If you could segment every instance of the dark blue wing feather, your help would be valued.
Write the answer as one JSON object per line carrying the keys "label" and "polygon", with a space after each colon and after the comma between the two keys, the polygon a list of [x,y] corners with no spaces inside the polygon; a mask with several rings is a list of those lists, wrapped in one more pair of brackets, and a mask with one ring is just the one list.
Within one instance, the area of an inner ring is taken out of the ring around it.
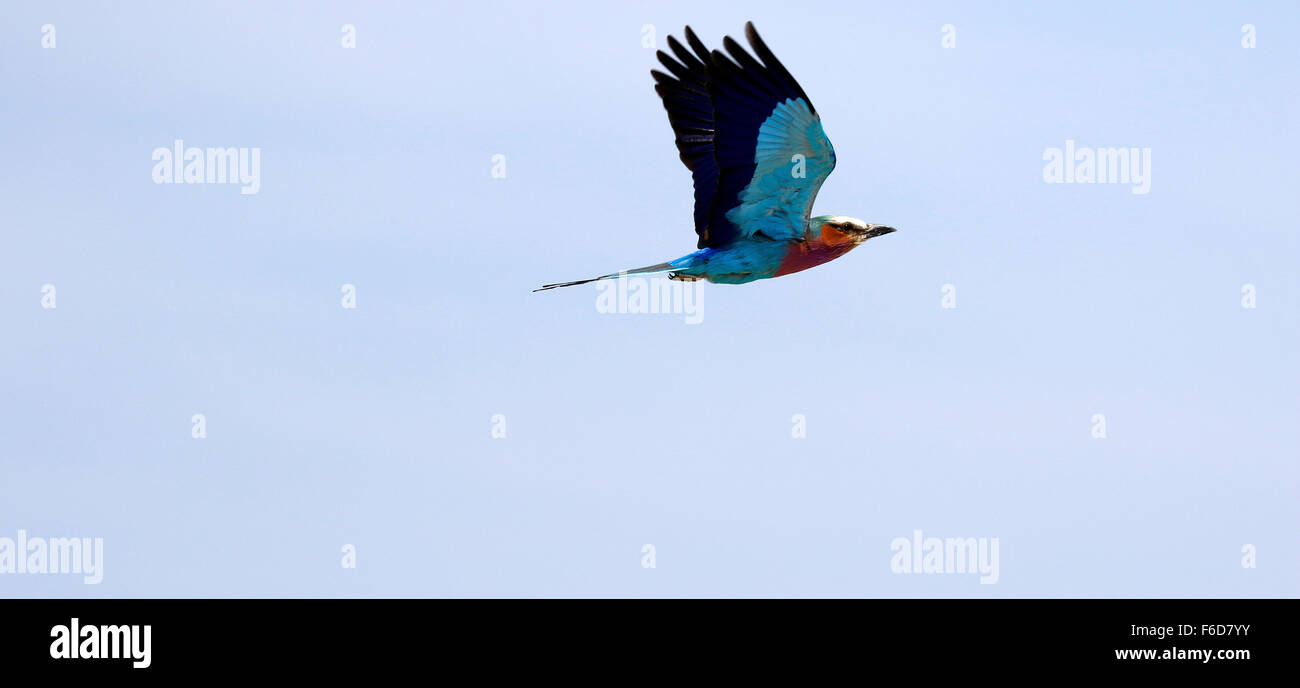
{"label": "dark blue wing feather", "polygon": [[692,172],[695,191],[695,230],[701,237],[699,247],[704,248],[707,244],[704,238],[708,232],[709,218],[708,212],[718,184],[719,172],[714,153],[715,119],[714,107],[709,90],[709,77],[707,62],[711,59],[708,50],[688,26],[685,37],[694,54],[671,36],[666,40],[677,59],[661,51],[656,54],[661,63],[671,72],[672,76],[655,70],[651,72],[656,81],[655,89],[662,99],[674,131],[681,160]]}
{"label": "dark blue wing feather", "polygon": [[[834,155],[814,109],[800,86],[762,41],[751,24],[746,24],[746,37],[758,60],[728,36],[723,45],[731,57],[719,51],[709,52],[688,26],[685,33],[690,50],[670,36],[668,42],[672,55],[659,51],[658,59],[671,74],[651,71],[675,133],[681,160],[692,170],[695,189],[695,227],[701,248],[722,248],[741,238],[797,239],[802,231],[799,216],[805,222],[817,189],[834,166]],[[807,177],[791,175],[791,154],[802,155],[807,162]]]}

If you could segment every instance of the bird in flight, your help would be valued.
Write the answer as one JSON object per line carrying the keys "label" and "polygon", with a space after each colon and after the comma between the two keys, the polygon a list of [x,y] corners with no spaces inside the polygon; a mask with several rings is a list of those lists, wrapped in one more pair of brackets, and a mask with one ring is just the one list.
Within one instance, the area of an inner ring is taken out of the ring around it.
{"label": "bird in flight", "polygon": [[709,51],[688,26],[684,31],[688,48],[671,36],[667,40],[673,56],[659,50],[656,56],[669,73],[651,71],[674,133],[681,160],[692,173],[694,184],[694,221],[699,250],[671,261],[583,280],[544,285],[536,291],[575,285],[632,274],[665,273],[672,279],[739,284],[798,272],[838,258],[865,241],[896,230],[841,215],[810,216],[815,195],[835,166],[835,153],[808,96],[762,40],[750,22],[744,32],[757,60],[729,36],[722,41],[727,52]]}

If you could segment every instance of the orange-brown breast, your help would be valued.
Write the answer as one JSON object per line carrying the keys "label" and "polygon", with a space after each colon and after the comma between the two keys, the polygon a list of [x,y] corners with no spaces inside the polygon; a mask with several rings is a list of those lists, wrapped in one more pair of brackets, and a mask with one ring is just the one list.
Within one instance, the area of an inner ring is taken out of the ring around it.
{"label": "orange-brown breast", "polygon": [[806,242],[794,242],[781,262],[780,266],[774,276],[779,276],[801,271],[824,263],[839,257],[855,247],[856,243],[852,238],[832,225],[823,224],[819,235]]}

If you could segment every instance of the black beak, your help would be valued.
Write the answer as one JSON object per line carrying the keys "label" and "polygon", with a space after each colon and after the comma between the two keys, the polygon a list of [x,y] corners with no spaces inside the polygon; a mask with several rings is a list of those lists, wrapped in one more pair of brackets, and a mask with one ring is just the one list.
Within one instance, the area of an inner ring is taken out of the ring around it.
{"label": "black beak", "polygon": [[870,227],[865,234],[865,238],[868,239],[898,231],[896,229],[888,226],[875,225]]}

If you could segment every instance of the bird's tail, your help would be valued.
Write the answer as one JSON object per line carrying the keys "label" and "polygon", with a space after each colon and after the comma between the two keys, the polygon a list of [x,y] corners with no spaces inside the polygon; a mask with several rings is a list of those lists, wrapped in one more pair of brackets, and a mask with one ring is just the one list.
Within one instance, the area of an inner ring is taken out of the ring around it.
{"label": "bird's tail", "polygon": [[533,290],[534,292],[561,287],[565,287],[579,285],[605,279],[617,278],[624,275],[651,273],[667,271],[676,268],[673,261],[653,265],[619,272],[588,279],[544,285],[537,289]]}

